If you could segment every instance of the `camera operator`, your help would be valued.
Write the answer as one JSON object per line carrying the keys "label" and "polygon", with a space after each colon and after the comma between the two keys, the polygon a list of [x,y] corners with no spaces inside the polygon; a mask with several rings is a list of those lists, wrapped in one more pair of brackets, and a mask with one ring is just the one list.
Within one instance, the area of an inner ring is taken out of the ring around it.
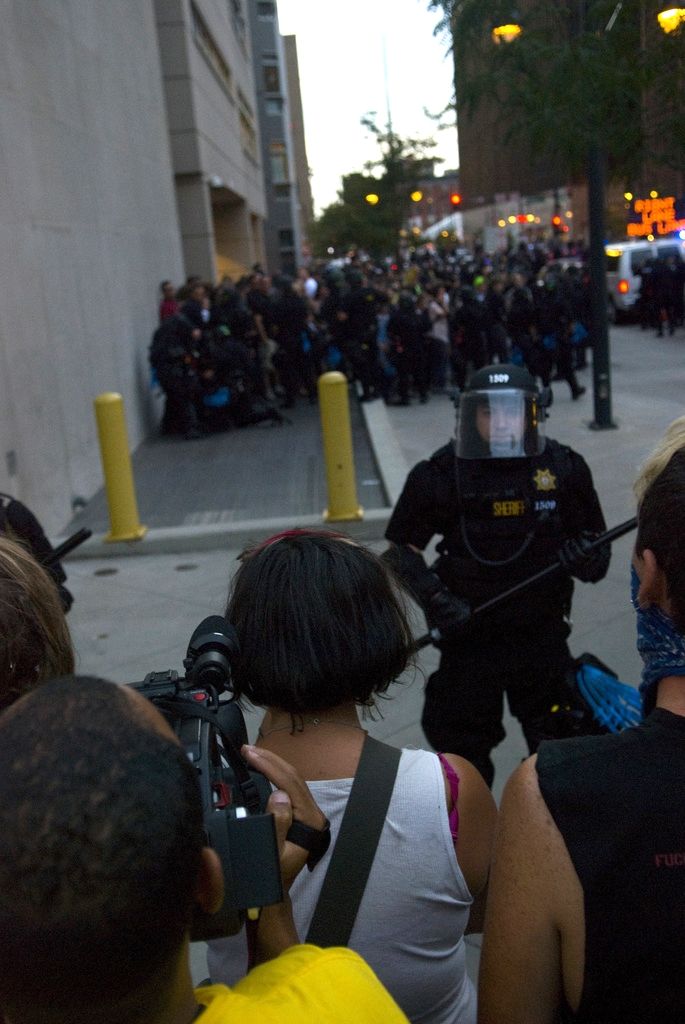
{"label": "camera operator", "polygon": [[[406,1020],[364,962],[349,950],[298,946],[289,901],[263,909],[257,926],[256,949],[258,966],[232,990],[218,985],[193,991],[188,964],[189,929],[196,904],[206,913],[216,912],[223,901],[223,878],[218,854],[205,845],[202,806],[196,773],[164,718],[136,691],[94,678],[68,676],[48,683],[20,699],[0,717],[0,1008],[8,1024],[187,1024],[199,1019],[205,1024],[327,1021],[402,1022]],[[244,756],[282,789],[272,794],[267,808],[275,814],[284,887],[286,891],[305,862],[306,851],[284,840],[293,818],[319,829],[323,817],[294,769],[269,752],[243,747]]]}

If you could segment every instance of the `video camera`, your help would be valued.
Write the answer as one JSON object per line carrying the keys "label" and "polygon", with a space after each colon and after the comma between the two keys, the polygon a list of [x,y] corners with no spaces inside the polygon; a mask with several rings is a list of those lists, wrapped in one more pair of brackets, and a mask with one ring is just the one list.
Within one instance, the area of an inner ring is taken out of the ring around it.
{"label": "video camera", "polygon": [[277,840],[273,815],[264,812],[272,788],[266,777],[250,768],[240,753],[240,747],[248,740],[242,711],[231,697],[220,703],[219,696],[231,692],[231,662],[239,653],[239,643],[233,626],[222,616],[209,616],[196,628],[190,640],[183,664],[186,674],[181,678],[175,670],[149,673],[142,682],[131,685],[160,710],[176,733],[190,761],[196,768],[202,796],[204,823],[208,843],[220,857],[224,873],[225,891],[222,906],[215,914],[206,914],[197,907],[191,929],[192,942],[236,934],[241,929],[247,910],[281,902],[283,896]]}

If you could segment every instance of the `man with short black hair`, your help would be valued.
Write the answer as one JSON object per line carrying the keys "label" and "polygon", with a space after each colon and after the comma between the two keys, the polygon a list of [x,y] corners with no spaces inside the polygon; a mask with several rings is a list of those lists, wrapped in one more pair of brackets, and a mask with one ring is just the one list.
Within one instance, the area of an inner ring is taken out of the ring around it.
{"label": "man with short black hair", "polygon": [[[9,1024],[189,1024],[199,1018],[206,1024],[342,1021],[406,1024],[406,1020],[367,966],[352,951],[293,945],[297,942],[289,901],[263,909],[257,931],[257,958],[263,962],[232,990],[219,985],[193,991],[188,962],[189,929],[195,904],[213,914],[223,900],[223,877],[217,853],[206,845],[201,800],[195,771],[165,720],[141,695],[127,688],[92,678],[67,677],[43,685],[11,706],[0,718],[0,1010]],[[303,865],[307,852],[284,839],[293,817],[318,829],[323,817],[294,771],[273,754],[244,747],[249,761],[290,792],[273,792],[267,808],[275,814],[285,889]]]}

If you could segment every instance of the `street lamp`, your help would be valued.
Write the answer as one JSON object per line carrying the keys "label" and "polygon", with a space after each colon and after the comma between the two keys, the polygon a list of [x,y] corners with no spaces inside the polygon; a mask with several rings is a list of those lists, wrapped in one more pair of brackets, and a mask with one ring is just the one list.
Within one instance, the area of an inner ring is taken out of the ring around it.
{"label": "street lamp", "polygon": [[373,206],[374,206],[378,203],[379,199],[378,195],[373,193],[369,193],[365,197],[366,202]]}
{"label": "street lamp", "polygon": [[496,44],[513,42],[522,32],[521,26],[513,22],[493,27],[492,34],[493,39]]}
{"label": "street lamp", "polygon": [[420,202],[423,197],[423,193],[419,190],[415,190],[415,191],[411,193],[410,197],[412,201],[416,202]]}
{"label": "street lamp", "polygon": [[[604,156],[597,141],[589,145],[588,160],[588,216],[590,231],[590,251],[588,264],[591,296],[591,323],[593,338],[593,371],[594,419],[590,425],[590,429],[604,429],[616,427],[612,420],[609,343],[606,302],[606,263],[604,247],[604,205]],[[493,38],[496,44],[513,42],[522,32],[517,15],[512,13],[509,24],[503,24],[493,28]],[[623,5],[619,0],[605,29],[605,34],[611,31]],[[568,226],[562,224],[561,217],[555,213],[552,222],[555,232],[568,230]],[[579,0],[582,21],[585,5],[584,0]]]}
{"label": "street lamp", "polygon": [[658,23],[666,34],[670,33],[674,31],[679,27],[681,23],[685,22],[685,9],[681,8],[675,8],[662,11],[657,16]]}

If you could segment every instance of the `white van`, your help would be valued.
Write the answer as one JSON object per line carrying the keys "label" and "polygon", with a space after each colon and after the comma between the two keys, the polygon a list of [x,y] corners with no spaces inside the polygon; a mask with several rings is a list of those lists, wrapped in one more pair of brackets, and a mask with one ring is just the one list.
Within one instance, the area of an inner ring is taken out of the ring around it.
{"label": "white van", "polygon": [[607,294],[608,317],[611,322],[617,323],[632,310],[638,297],[641,285],[640,270],[649,259],[664,258],[675,255],[678,260],[685,259],[685,242],[681,242],[679,238],[670,237],[659,241],[650,242],[643,241],[612,243],[605,246],[607,266]]}

